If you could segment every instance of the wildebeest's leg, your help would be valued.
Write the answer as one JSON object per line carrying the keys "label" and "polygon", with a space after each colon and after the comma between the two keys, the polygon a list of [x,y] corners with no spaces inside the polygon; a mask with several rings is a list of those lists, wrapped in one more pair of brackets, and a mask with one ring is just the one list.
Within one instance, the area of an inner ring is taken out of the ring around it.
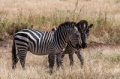
{"label": "wildebeest's leg", "polygon": [[20,60],[21,65],[24,70],[25,68],[25,62],[27,51],[19,51],[18,54],[17,54]]}
{"label": "wildebeest's leg", "polygon": [[53,68],[55,59],[55,56],[54,51],[52,54],[51,52],[48,56],[49,66],[50,70],[50,74],[54,73],[53,72]]}
{"label": "wildebeest's leg", "polygon": [[62,64],[63,60],[62,60],[64,56],[64,54],[60,53],[55,55],[57,56],[56,57],[57,69],[58,70],[61,65],[62,68],[63,70],[63,65]]}
{"label": "wildebeest's leg", "polygon": [[80,51],[76,51],[78,52],[74,52],[78,55],[77,56],[79,59],[81,63],[81,67],[83,67],[84,63],[84,58],[83,60],[82,52]]}
{"label": "wildebeest's leg", "polygon": [[71,52],[69,53],[70,65],[72,66],[74,63],[73,56],[73,52]]}

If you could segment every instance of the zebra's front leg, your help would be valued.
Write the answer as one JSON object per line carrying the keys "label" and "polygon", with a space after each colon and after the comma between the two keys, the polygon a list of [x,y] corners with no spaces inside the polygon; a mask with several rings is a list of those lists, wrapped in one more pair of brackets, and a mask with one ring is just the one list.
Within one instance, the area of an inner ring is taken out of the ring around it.
{"label": "zebra's front leg", "polygon": [[84,63],[84,58],[83,58],[81,50],[76,52],[75,52],[81,63],[81,67],[83,67]]}
{"label": "zebra's front leg", "polygon": [[18,52],[18,56],[22,67],[25,71],[25,61],[27,52],[25,51],[22,51]]}
{"label": "zebra's front leg", "polygon": [[63,70],[63,64],[62,64],[64,56],[64,54],[60,53],[58,54],[56,54],[56,60],[57,66],[57,70],[59,70],[60,65]]}
{"label": "zebra's front leg", "polygon": [[64,69],[63,62],[63,61],[65,54],[62,54],[61,61],[61,65],[60,65],[62,69]]}
{"label": "zebra's front leg", "polygon": [[73,66],[74,62],[73,57],[73,53],[71,51],[69,54],[70,66]]}
{"label": "zebra's front leg", "polygon": [[50,53],[48,56],[49,65],[50,73],[51,75],[53,73],[53,69],[55,58],[55,54],[54,53]]}

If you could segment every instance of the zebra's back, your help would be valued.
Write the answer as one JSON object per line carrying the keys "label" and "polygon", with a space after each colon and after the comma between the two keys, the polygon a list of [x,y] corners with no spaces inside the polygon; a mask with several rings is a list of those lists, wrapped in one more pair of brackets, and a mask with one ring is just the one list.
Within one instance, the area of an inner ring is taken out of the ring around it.
{"label": "zebra's back", "polygon": [[49,46],[51,43],[53,39],[54,32],[51,32],[37,31],[29,29],[24,29],[22,30],[18,32],[17,32],[14,38],[16,45],[17,49],[18,47],[20,51],[21,50],[26,49],[26,51],[29,51],[34,54],[39,55],[44,55],[49,53]]}

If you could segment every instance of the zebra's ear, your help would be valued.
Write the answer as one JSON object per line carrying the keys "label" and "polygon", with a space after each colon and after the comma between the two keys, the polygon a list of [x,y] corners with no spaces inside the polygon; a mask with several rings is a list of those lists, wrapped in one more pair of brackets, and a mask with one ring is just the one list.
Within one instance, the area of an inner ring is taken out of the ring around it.
{"label": "zebra's ear", "polygon": [[94,27],[93,26],[93,24],[91,24],[87,27],[90,28]]}
{"label": "zebra's ear", "polygon": [[56,31],[57,30],[56,26],[55,28],[52,28],[52,31]]}
{"label": "zebra's ear", "polygon": [[82,23],[84,24],[80,24],[82,25],[81,28],[84,29],[84,30],[88,28],[88,23]]}
{"label": "zebra's ear", "polygon": [[74,29],[78,31],[78,29],[75,25],[74,28]]}

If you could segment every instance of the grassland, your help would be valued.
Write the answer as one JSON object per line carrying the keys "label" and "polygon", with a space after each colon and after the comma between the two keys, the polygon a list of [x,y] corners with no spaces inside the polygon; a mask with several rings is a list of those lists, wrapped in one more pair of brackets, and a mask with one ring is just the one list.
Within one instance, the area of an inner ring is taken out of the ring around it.
{"label": "grassland", "polygon": [[120,52],[120,47],[118,46],[110,46],[90,47],[84,50],[82,50],[84,59],[85,61],[84,67],[81,69],[80,63],[76,55],[74,55],[74,60],[75,62],[73,67],[70,67],[69,64],[68,55],[65,55],[64,62],[64,70],[60,69],[59,71],[56,71],[56,65],[55,63],[54,69],[54,73],[51,75],[49,75],[48,71],[49,71],[47,59],[47,56],[38,56],[34,55],[29,52],[28,52],[26,60],[26,70],[23,70],[21,67],[20,63],[17,64],[17,68],[16,70],[12,70],[11,65],[11,48],[9,44],[7,45],[2,46],[4,47],[0,47],[0,79],[119,79],[120,77]]}
{"label": "grassland", "polygon": [[[99,0],[101,1],[95,0],[55,0],[57,1],[51,0],[19,0],[0,0],[0,40],[5,40],[7,37],[7,39],[17,31],[24,28],[30,28],[39,30],[49,30],[53,27],[57,27],[60,23],[62,23],[66,21],[73,21],[77,22],[83,19],[87,20],[89,23],[93,23],[94,25],[94,26],[91,31],[91,35],[89,40],[93,42],[100,42],[112,44],[120,44],[119,40],[120,38],[120,32],[119,34],[120,28],[119,29],[120,23],[120,8],[119,10],[120,5],[120,1],[118,0]],[[3,35],[4,33],[4,37]]]}
{"label": "grassland", "polygon": [[[120,32],[119,34],[120,28],[120,8],[119,10],[120,5],[120,1],[118,0],[0,0],[0,79],[120,79],[120,47],[115,45],[120,45]],[[11,46],[12,42],[11,41],[12,37],[16,31],[17,31],[24,28],[30,28],[40,30],[44,30],[49,31],[51,28],[56,27],[61,23],[67,21],[73,21],[77,22],[81,20],[83,19],[88,20],[89,24],[93,22],[94,26],[91,30],[91,33],[89,39],[88,38],[88,43],[97,42],[107,44],[112,44],[109,46],[95,46],[82,50],[84,59],[85,59],[85,64],[83,68],[81,69],[79,61],[76,55],[74,55],[75,66],[71,67],[69,65],[69,60],[67,55],[65,56],[64,63],[64,68],[66,69],[62,70],[56,71],[56,64],[53,75],[49,75],[48,71],[48,67],[47,56],[37,56],[32,54],[28,52],[28,54],[26,60],[26,64],[27,70],[23,71],[20,64],[21,63],[17,64],[17,68],[14,72],[11,68]]]}

